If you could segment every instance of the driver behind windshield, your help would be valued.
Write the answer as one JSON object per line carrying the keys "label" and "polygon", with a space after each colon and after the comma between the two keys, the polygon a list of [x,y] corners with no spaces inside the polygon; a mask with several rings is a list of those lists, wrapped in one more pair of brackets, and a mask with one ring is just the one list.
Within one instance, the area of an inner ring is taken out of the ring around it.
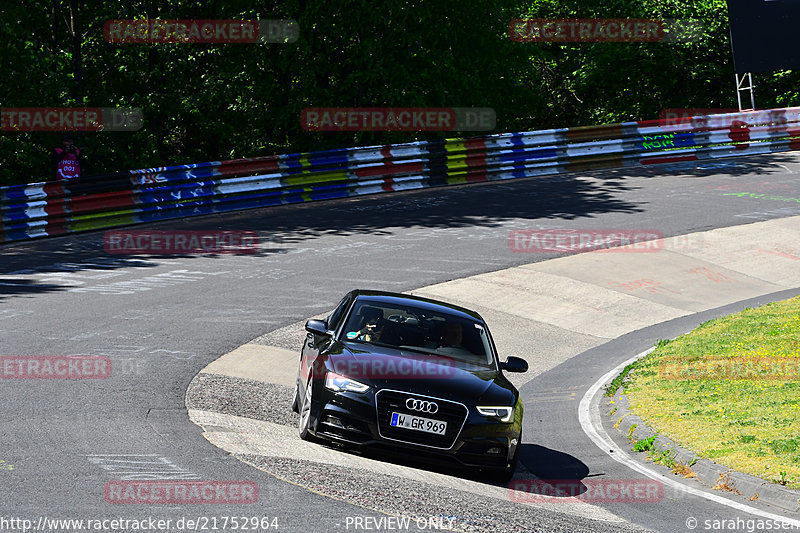
{"label": "driver behind windshield", "polygon": [[353,338],[367,342],[375,342],[379,341],[385,326],[385,322],[383,310],[379,308],[370,306],[363,306],[359,312],[363,319],[363,324],[362,328],[358,330],[354,336],[350,332],[347,338]]}

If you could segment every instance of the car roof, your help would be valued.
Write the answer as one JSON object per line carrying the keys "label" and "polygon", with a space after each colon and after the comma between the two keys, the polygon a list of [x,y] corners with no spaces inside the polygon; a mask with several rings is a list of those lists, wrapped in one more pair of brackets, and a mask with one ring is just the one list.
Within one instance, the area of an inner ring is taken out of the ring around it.
{"label": "car roof", "polygon": [[444,313],[459,316],[462,318],[475,320],[484,324],[483,318],[476,312],[459,306],[436,300],[406,294],[381,291],[357,289],[352,291],[358,300],[374,303],[382,303],[388,305],[394,305],[398,306],[409,305],[434,312]]}

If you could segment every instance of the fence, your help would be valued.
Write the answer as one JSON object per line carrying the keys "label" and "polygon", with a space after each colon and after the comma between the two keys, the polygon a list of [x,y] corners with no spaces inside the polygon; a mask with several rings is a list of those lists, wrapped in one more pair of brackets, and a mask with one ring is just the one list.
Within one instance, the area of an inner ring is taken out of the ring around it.
{"label": "fence", "polygon": [[800,107],[729,114],[704,116],[675,121],[642,121],[607,125],[500,134],[473,138],[354,148],[154,168],[62,181],[37,183],[0,188],[0,243],[155,221],[269,206],[431,187],[548,175],[573,171],[689,161],[796,150],[800,149]]}

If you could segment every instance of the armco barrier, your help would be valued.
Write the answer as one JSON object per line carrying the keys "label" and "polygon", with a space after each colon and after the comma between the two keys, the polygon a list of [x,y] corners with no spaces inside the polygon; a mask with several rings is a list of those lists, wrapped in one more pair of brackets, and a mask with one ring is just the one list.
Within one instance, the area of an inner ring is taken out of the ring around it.
{"label": "armco barrier", "polygon": [[538,176],[582,170],[689,161],[795,150],[800,149],[800,107],[695,117],[675,122],[661,120],[501,134],[473,138],[354,148],[154,168],[54,182],[46,182],[0,188],[0,243],[153,221],[308,201],[458,184]]}

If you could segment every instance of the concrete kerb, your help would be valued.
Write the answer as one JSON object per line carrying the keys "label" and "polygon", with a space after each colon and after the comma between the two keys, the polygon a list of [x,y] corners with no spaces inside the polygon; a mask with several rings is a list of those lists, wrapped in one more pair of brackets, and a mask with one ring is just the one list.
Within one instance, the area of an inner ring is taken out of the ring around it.
{"label": "concrete kerb", "polygon": [[[612,397],[605,397],[601,400],[600,408],[620,433],[631,441],[631,448],[635,442],[657,435],[653,442],[653,449],[657,452],[668,452],[675,461],[684,465],[690,466],[695,478],[708,487],[713,487],[723,482],[737,493],[752,501],[765,503],[790,512],[800,512],[800,490],[791,490],[758,477],[738,472],[708,459],[700,458],[696,453],[681,446],[665,436],[660,435],[641,418],[631,411],[628,398],[620,387]],[[637,360],[649,354],[649,350],[640,354]],[[663,470],[668,470],[666,466],[660,466]],[[637,452],[631,452],[635,456]]]}

